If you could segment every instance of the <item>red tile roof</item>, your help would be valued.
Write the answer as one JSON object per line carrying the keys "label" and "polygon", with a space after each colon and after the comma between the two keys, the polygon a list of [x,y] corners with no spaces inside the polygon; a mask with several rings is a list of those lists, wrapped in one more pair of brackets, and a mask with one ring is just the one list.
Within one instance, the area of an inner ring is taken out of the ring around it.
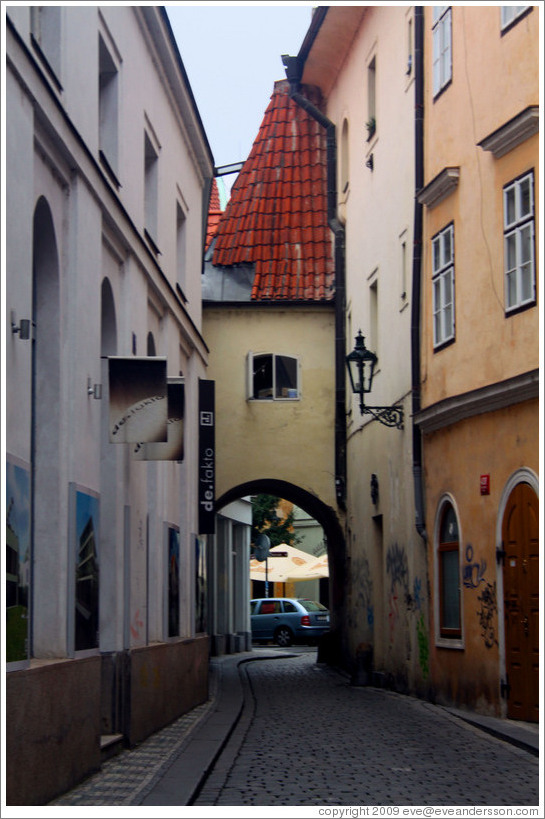
{"label": "red tile roof", "polygon": [[212,184],[209,207],[206,238],[205,249],[209,248],[210,243],[216,234],[220,219],[223,212],[221,208],[219,190],[216,180],[214,177]]}
{"label": "red tile roof", "polygon": [[[255,277],[251,296],[253,300],[294,300],[321,301],[334,299],[334,264],[332,235],[327,222],[326,138],[324,128],[290,98],[288,81],[275,82],[272,96],[251,151],[233,186],[230,200],[219,222],[212,262],[214,266],[226,268],[238,265],[254,265]],[[318,89],[304,86],[303,94],[319,108],[320,101]]]}

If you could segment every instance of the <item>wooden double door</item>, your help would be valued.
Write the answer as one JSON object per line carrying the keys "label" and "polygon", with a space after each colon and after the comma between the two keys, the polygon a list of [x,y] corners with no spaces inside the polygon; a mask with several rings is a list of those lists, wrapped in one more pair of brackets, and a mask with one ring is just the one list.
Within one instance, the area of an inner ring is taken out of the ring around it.
{"label": "wooden double door", "polygon": [[518,483],[509,496],[502,524],[502,536],[505,562],[503,575],[504,591],[506,665],[508,705],[508,718],[534,722],[539,721],[539,511],[538,498],[532,487],[526,483]]}

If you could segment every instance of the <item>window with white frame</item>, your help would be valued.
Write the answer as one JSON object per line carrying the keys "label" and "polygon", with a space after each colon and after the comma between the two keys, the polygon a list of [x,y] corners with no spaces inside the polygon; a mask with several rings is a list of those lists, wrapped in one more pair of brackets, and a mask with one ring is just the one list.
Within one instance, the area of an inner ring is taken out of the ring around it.
{"label": "window with white frame", "polygon": [[437,95],[450,81],[452,77],[452,11],[451,7],[445,6],[433,7],[433,25],[432,29],[433,37],[433,96]]}
{"label": "window with white frame", "polygon": [[432,277],[433,299],[433,324],[434,348],[436,349],[455,339],[455,305],[454,274],[454,226],[451,224],[435,236],[432,240]]}
{"label": "window with white frame", "polygon": [[526,13],[526,11],[532,7],[525,5],[523,6],[501,6],[501,26],[502,30],[508,27],[516,20]]}
{"label": "window with white frame", "polygon": [[504,256],[506,313],[535,304],[534,219],[534,181],[533,174],[529,173],[505,186],[503,192],[504,214]]}
{"label": "window with white frame", "polygon": [[299,362],[297,358],[285,355],[270,353],[248,353],[248,398],[255,400],[277,400],[296,399],[300,398],[300,385]]}

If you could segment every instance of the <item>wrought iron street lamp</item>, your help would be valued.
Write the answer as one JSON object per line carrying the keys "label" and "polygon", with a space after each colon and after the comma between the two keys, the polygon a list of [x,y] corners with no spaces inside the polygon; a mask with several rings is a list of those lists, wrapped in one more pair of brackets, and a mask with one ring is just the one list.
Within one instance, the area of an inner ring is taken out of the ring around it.
{"label": "wrought iron street lamp", "polygon": [[396,405],[388,407],[384,406],[371,407],[364,404],[364,395],[371,391],[375,368],[378,360],[376,354],[365,348],[365,341],[360,329],[355,339],[355,348],[345,357],[350,379],[352,390],[360,399],[360,414],[370,414],[378,421],[386,426],[403,429],[404,412],[403,407]]}

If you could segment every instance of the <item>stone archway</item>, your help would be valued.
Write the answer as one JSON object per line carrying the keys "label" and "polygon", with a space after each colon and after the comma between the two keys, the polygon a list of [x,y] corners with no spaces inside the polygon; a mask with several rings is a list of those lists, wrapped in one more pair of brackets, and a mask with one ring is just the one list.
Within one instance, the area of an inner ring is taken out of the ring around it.
{"label": "stone archway", "polygon": [[342,659],[345,655],[344,632],[342,625],[345,621],[344,600],[346,565],[346,544],[343,528],[335,510],[323,502],[315,495],[287,481],[275,479],[264,478],[254,480],[235,486],[223,493],[216,501],[215,508],[217,512],[232,502],[244,497],[261,493],[271,494],[291,501],[313,517],[322,527],[327,542],[330,572],[330,604],[332,620],[331,636],[323,652],[323,659],[331,663],[342,664]]}

